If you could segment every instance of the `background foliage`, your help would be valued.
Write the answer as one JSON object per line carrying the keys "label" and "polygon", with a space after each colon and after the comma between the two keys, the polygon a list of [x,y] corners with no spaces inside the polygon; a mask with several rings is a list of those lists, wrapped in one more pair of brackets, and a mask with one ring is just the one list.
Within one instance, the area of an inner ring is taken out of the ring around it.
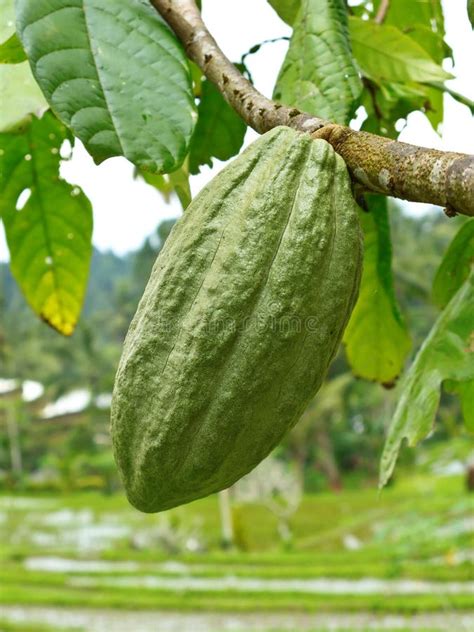
{"label": "background foliage", "polygon": [[[0,81],[8,81],[0,128],[0,210],[11,256],[11,270],[29,304],[38,315],[64,335],[71,335],[78,320],[86,288],[91,250],[91,208],[82,191],[60,180],[59,165],[78,137],[98,163],[118,154],[133,162],[140,176],[167,197],[176,192],[184,210],[191,200],[189,177],[216,158],[227,161],[240,151],[247,126],[227,104],[220,93],[186,57],[184,51],[159,14],[144,0],[121,0],[105,10],[100,0],[16,0],[2,0],[0,31]],[[443,91],[472,108],[468,99],[453,92],[444,82],[453,76],[442,67],[452,54],[444,39],[444,21],[440,0],[347,3],[343,0],[300,0],[289,3],[273,0],[270,4],[293,29],[288,51],[276,82],[274,98],[335,122],[349,124],[359,106],[365,108],[362,129],[395,138],[407,114],[420,109],[437,131],[443,119]],[[365,243],[364,269],[360,296],[345,335],[346,359],[354,375],[389,386],[394,384],[406,365],[413,334],[398,303],[393,281],[387,199],[373,195],[360,200]],[[467,288],[459,290],[461,312],[470,299],[468,274],[472,261],[472,219],[451,246],[437,275],[432,298],[447,311],[451,290],[464,281]],[[447,379],[449,388],[461,397],[463,410],[469,410],[474,374],[467,326],[462,330],[458,343],[436,357],[436,392]],[[404,381],[403,399],[412,443],[428,434],[438,399],[423,389],[409,387],[411,375],[418,371],[420,380],[428,379],[429,369],[419,357]],[[454,347],[459,347],[458,360],[465,369],[450,370]],[[384,465],[382,480],[386,480],[397,451],[392,448],[390,466]],[[407,431],[399,430],[390,444],[394,449]],[[461,251],[461,263],[455,273],[453,263]],[[393,428],[401,428],[398,407]],[[265,42],[257,43],[249,52],[256,53]],[[237,68],[248,74],[243,63]]]}
{"label": "background foliage", "polygon": [[[364,271],[360,296],[339,352],[319,393],[269,462],[230,492],[231,540],[226,533],[222,498],[211,497],[158,516],[144,516],[127,508],[112,456],[108,431],[110,395],[123,340],[156,258],[174,222],[163,222],[139,250],[120,257],[91,246],[93,208],[80,188],[61,179],[60,167],[82,141],[97,164],[115,155],[133,162],[136,176],[160,192],[165,202],[176,195],[184,211],[191,201],[190,178],[215,161],[232,159],[242,148],[247,127],[187,55],[148,0],[0,0],[0,213],[10,252],[10,264],[0,263],[0,553],[1,601],[27,611],[32,605],[68,608],[101,608],[109,629],[128,620],[122,610],[133,606],[134,627],[140,611],[179,609],[292,614],[332,612],[331,629],[338,625],[337,613],[360,613],[360,617],[406,616],[408,632],[417,613],[431,613],[432,630],[460,629],[467,611],[472,607],[472,539],[469,528],[473,505],[465,490],[473,486],[469,432],[474,432],[474,376],[472,331],[474,219],[447,219],[440,213],[410,218],[391,199],[357,194],[365,243]],[[423,112],[435,132],[441,132],[446,93],[474,112],[472,101],[450,88],[452,52],[446,42],[441,0],[267,0],[293,31],[273,93],[278,101],[348,125],[355,115],[363,130],[397,139],[411,112]],[[382,451],[382,482],[388,481],[404,438],[413,443],[430,434],[420,451],[401,450],[400,465],[379,500],[374,493]],[[54,630],[36,622],[24,625],[0,620],[1,630]],[[382,593],[354,592],[357,580],[382,581]],[[304,593],[287,581],[324,583],[324,592]],[[236,65],[251,80],[245,60],[268,44],[257,41]],[[33,380],[45,389],[36,399],[25,396]],[[399,579],[418,593],[396,593]],[[330,592],[330,582],[343,580],[343,591]],[[474,20],[473,1],[468,0],[466,19]],[[229,583],[250,582],[228,593]],[[254,593],[251,582],[263,583],[263,589]],[[267,582],[281,582],[277,593]]]}

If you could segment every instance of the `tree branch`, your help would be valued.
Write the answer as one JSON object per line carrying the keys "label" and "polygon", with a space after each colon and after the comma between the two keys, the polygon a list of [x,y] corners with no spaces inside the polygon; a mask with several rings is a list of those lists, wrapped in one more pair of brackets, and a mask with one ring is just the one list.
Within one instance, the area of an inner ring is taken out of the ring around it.
{"label": "tree branch", "polygon": [[390,0],[381,0],[381,4],[380,5],[377,13],[374,19],[374,21],[378,24],[382,24],[384,21],[387,13],[390,6]]}
{"label": "tree branch", "polygon": [[255,89],[225,56],[203,22],[194,0],[151,0],[152,4],[167,22],[184,46],[188,55],[201,69],[208,79],[216,85],[225,98],[246,123],[261,134],[279,125],[285,125],[328,141],[344,159],[354,180],[368,190],[412,201],[430,203],[444,206],[450,216],[456,213],[474,216],[474,156],[419,147],[337,125],[294,108],[286,107],[267,98]]}

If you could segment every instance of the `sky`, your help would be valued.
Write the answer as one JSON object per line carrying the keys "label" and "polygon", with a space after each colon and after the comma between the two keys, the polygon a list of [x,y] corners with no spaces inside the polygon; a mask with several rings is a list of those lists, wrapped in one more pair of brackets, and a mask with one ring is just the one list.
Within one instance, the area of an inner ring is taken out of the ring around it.
{"label": "sky", "polygon": [[[167,205],[159,193],[143,182],[133,178],[133,166],[123,158],[111,158],[97,167],[79,142],[71,160],[62,164],[62,176],[72,183],[81,186],[92,203],[94,211],[93,243],[99,250],[112,250],[119,255],[137,249],[163,219],[179,215],[180,205],[175,198]],[[203,0],[203,19],[230,60],[236,61],[256,43],[292,34],[290,28],[281,21],[265,0],[241,0],[235,1]],[[445,120],[441,139],[432,129],[422,113],[411,114],[400,137],[403,141],[423,146],[473,154],[474,136],[474,121],[469,110],[447,96],[445,100]],[[472,66],[474,58],[474,37],[467,18],[465,0],[443,0],[448,44],[453,48],[455,67],[445,67],[458,77],[449,83],[450,87],[474,100],[474,83],[472,79]],[[246,59],[257,88],[269,98],[288,45],[286,40],[262,47],[258,53]],[[196,194],[225,164],[216,160],[213,169],[205,167],[200,174],[191,178],[192,193]],[[404,203],[408,212],[420,214],[427,211],[427,205]],[[0,232],[0,260],[8,260],[8,255],[2,226]],[[245,145],[257,137],[250,129],[246,136]]]}

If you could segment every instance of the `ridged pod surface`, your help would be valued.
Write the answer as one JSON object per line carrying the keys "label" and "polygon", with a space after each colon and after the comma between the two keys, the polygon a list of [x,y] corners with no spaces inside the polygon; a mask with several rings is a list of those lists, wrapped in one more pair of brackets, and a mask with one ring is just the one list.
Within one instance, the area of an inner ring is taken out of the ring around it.
{"label": "ridged pod surface", "polygon": [[173,229],[157,261],[126,338],[115,385],[112,407],[112,434],[115,457],[131,504],[145,512],[162,511],[228,487],[262,461],[295,423],[319,387],[335,353],[357,297],[361,268],[362,246],[356,208],[345,163],[326,142],[281,126],[265,134],[231,163],[202,190]]}

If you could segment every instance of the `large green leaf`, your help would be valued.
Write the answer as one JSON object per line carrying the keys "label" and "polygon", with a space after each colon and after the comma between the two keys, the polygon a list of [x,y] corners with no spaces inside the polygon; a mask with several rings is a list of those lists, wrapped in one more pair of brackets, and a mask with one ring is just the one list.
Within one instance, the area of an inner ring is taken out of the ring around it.
{"label": "large green leaf", "polygon": [[352,45],[354,54],[361,69],[365,75],[379,82],[389,81],[403,83],[413,81],[423,83],[442,81],[453,77],[434,61],[426,50],[413,39],[392,25],[378,24],[355,17],[350,17],[349,22]]}
{"label": "large green leaf", "polygon": [[416,42],[428,53],[432,60],[433,60],[440,65],[444,58],[448,57],[453,53],[444,40],[443,35],[432,30],[428,20],[428,25],[424,24],[412,24],[410,28],[403,32]]}
{"label": "large green leaf", "polygon": [[302,0],[302,4],[294,23],[294,29],[289,48],[278,78],[273,97],[289,106],[293,106],[323,118],[345,124],[349,122],[356,108],[362,89],[362,85],[353,61],[347,26],[347,12],[345,0]]}
{"label": "large green leaf", "polygon": [[246,124],[235,112],[212,83],[206,80],[202,82],[200,103],[198,109],[198,120],[190,146],[189,163],[189,169],[192,174],[197,174],[201,165],[207,165],[212,166],[212,158],[214,157],[220,160],[227,160],[239,153],[242,146],[246,130]]}
{"label": "large green leaf", "polygon": [[368,201],[369,213],[360,212],[361,223],[364,233],[364,266],[359,297],[344,336],[347,357],[353,371],[358,376],[385,384],[391,384],[401,372],[411,345],[410,337],[398,306],[393,287],[393,280],[391,266],[391,244],[387,205],[387,199],[383,196],[369,196]]}
{"label": "large green leaf", "polygon": [[7,40],[0,45],[0,64],[17,64],[27,60],[26,54],[16,33],[13,33]]}
{"label": "large green leaf", "polygon": [[[441,65],[445,57],[450,55],[451,51],[444,41],[443,36],[443,32],[434,32],[431,27],[424,24],[416,24],[407,29],[407,34],[423,48],[430,56],[434,61]],[[439,132],[444,118],[444,96],[443,91],[444,85],[441,81],[438,87],[432,87],[428,85],[419,86],[425,90],[425,98],[424,111],[434,130]],[[431,24],[428,18],[426,24]],[[441,27],[443,20],[441,13]],[[436,3],[430,3],[431,6]]]}
{"label": "large green leaf", "polygon": [[[380,80],[378,85],[374,84],[371,92],[366,95],[364,106],[379,117],[385,134],[393,138],[398,138],[399,130],[394,129],[397,119],[405,119],[412,112],[418,110],[424,112],[434,129],[438,131],[443,120],[444,112],[443,91],[448,90],[442,82],[428,82],[428,85],[412,81],[397,83]],[[425,51],[434,62],[441,65],[445,57],[451,56],[451,51],[443,39],[444,31],[443,16],[439,0],[401,0],[389,3],[384,24],[395,26]],[[374,112],[374,102],[376,103],[378,111]],[[380,7],[376,6],[374,12]]]}
{"label": "large green leaf", "polygon": [[442,308],[446,306],[449,301],[468,276],[470,271],[474,265],[474,219],[470,219],[463,224],[449,246],[437,271],[433,284],[433,299],[436,305]]}
{"label": "large green leaf", "polygon": [[[474,265],[474,219],[465,222],[461,227],[449,246],[437,271],[433,285],[433,300],[441,308],[445,307],[467,278]],[[459,395],[464,421],[467,429],[474,433],[474,381],[462,382],[449,381],[445,385],[445,390]]]}
{"label": "large green leaf", "polygon": [[84,143],[97,163],[113,156],[123,155],[140,167],[155,172],[175,170],[185,158],[193,128],[195,114],[189,66],[178,42],[155,10],[144,0],[115,0],[111,3],[100,0],[16,0],[18,32],[31,64],[35,77],[54,111]]}
{"label": "large green leaf", "polygon": [[[46,102],[32,75],[28,64],[24,62],[13,65],[0,65],[0,132],[16,125],[30,113],[42,113],[47,107]],[[14,34],[14,0],[0,0],[0,42],[10,41]]]}
{"label": "large green leaf", "polygon": [[474,30],[474,0],[467,0],[467,6],[468,16],[472,27]]}
{"label": "large green leaf", "polygon": [[292,25],[294,22],[301,4],[301,0],[268,0],[269,3],[283,21],[290,25]]}
{"label": "large green leaf", "polygon": [[400,397],[388,434],[381,461],[380,484],[384,485],[391,476],[402,441],[405,437],[411,447],[429,434],[432,428],[440,397],[441,384],[445,380],[452,380],[460,382],[468,382],[474,380],[474,323],[473,315],[474,294],[474,269],[437,320],[401,384]]}
{"label": "large green leaf", "polygon": [[[427,52],[431,59],[441,65],[444,58],[452,54],[450,49],[444,40],[444,19],[440,0],[399,0],[390,3],[384,23],[386,25],[393,25],[418,44]],[[443,120],[444,112],[443,86],[441,82],[438,88],[418,85],[418,89],[422,89],[424,93],[423,106],[418,108],[415,103],[413,109],[423,110],[436,132],[438,131]]]}
{"label": "large green leaf", "polygon": [[0,134],[0,214],[4,223],[11,261],[11,270],[28,302],[36,313],[58,331],[66,335],[71,334],[77,321],[83,301],[87,281],[91,251],[92,213],[89,202],[79,188],[73,187],[59,177],[60,146],[68,136],[66,129],[49,111],[40,119],[33,118],[22,131]]}
{"label": "large green leaf", "polygon": [[399,135],[400,131],[396,124],[399,119],[406,119],[412,111],[423,111],[436,131],[443,119],[443,92],[445,88],[440,83],[440,88],[433,88],[423,84],[411,82],[402,84],[396,83],[383,82],[378,85],[373,82],[371,91],[366,91],[363,98],[362,103],[369,114],[375,116],[379,123],[379,127],[383,129],[383,135],[396,139]]}

